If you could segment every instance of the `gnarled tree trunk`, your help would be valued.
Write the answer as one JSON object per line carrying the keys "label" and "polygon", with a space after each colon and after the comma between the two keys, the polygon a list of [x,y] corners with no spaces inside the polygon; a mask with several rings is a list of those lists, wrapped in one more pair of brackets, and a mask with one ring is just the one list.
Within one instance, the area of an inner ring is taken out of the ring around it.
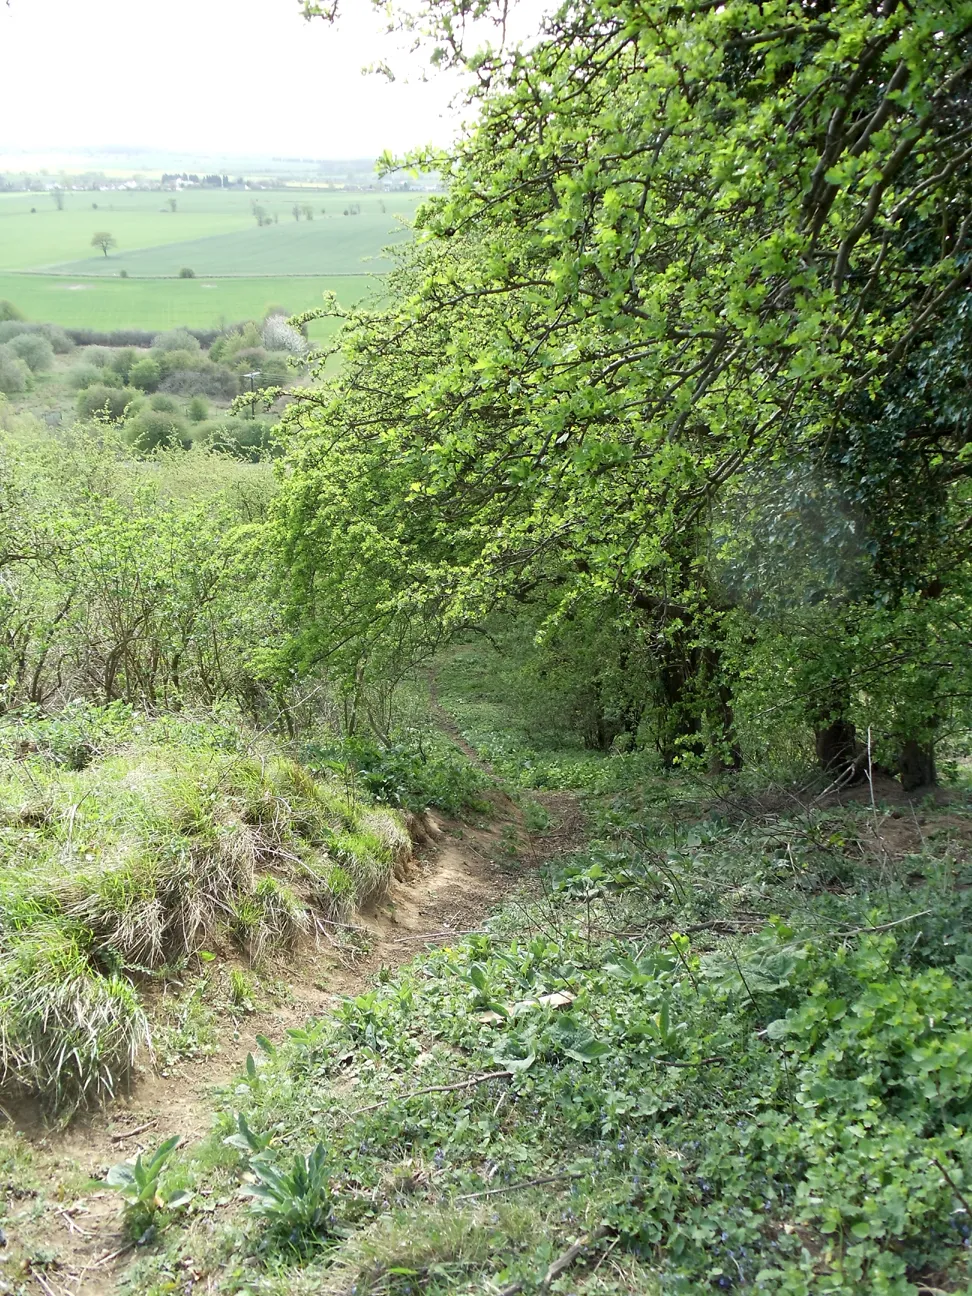
{"label": "gnarled tree trunk", "polygon": [[937,776],[934,747],[934,742],[922,743],[915,739],[909,739],[903,743],[898,760],[898,773],[903,790],[910,791],[926,786],[933,786],[937,784]]}

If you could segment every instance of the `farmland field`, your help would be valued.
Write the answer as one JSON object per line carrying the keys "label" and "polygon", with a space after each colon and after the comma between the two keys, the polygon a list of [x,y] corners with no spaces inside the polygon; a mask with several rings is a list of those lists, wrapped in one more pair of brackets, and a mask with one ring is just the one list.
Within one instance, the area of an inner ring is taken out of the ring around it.
{"label": "farmland field", "polygon": [[[319,305],[323,290],[333,291],[344,305],[352,305],[377,286],[373,276],[390,267],[381,249],[403,239],[423,195],[299,191],[188,190],[175,194],[127,191],[65,193],[64,210],[58,211],[50,194],[0,194],[0,296],[12,300],[29,318],[78,327],[159,329],[180,325],[206,327],[261,314],[272,303],[295,313]],[[93,233],[108,230],[118,243],[106,257],[90,245]],[[292,218],[293,204],[312,206],[313,220]],[[252,204],[257,203],[273,223],[257,227]],[[195,278],[178,279],[183,267],[193,270]],[[176,212],[168,210],[168,198],[175,198]],[[345,214],[354,204],[360,212]]]}
{"label": "farmland field", "polygon": [[[216,279],[87,279],[34,275],[0,275],[0,298],[10,299],[30,320],[55,322],[68,327],[87,327],[105,331],[117,328],[160,330],[173,327],[208,328],[264,315],[269,305],[280,305],[292,314],[321,305],[323,291],[333,291],[343,305],[350,306],[381,285],[379,280],[369,276],[273,277]],[[322,337],[329,331],[323,321],[311,327],[311,336]]]}

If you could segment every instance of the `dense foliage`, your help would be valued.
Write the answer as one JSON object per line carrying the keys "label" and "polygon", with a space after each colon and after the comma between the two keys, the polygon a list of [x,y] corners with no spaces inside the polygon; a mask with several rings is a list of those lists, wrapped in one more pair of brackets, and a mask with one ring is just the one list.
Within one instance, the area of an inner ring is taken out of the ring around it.
{"label": "dense foliage", "polygon": [[[0,304],[0,385],[21,411],[58,382],[81,421],[70,427],[0,407],[0,1086],[39,1095],[52,1111],[110,1098],[145,1058],[153,1030],[162,1062],[202,1047],[202,999],[219,983],[232,1012],[254,1012],[254,975],[271,975],[307,936],[325,937],[352,985],[354,960],[376,939],[378,975],[319,1016],[273,1041],[257,1033],[242,1075],[219,1094],[211,1134],[188,1145],[154,1121],[110,1138],[159,1141],[99,1174],[119,1195],[128,1242],[87,1267],[101,1269],[140,1247],[123,1282],[138,1293],[788,1292],[789,1296],[972,1290],[972,838],[967,797],[907,800],[942,771],[960,788],[972,728],[972,0],[568,0],[549,13],[535,42],[506,42],[507,0],[407,0],[387,15],[472,76],[476,119],[453,153],[418,155],[445,183],[424,205],[381,300],[351,313],[333,350],[308,356],[303,323],[270,311],[205,339],[185,329],[89,347],[68,367],[71,339]],[[443,928],[389,934],[400,898],[354,922],[391,884],[412,880],[408,829],[430,851],[443,837],[428,806],[467,821],[446,826],[457,844],[415,900],[419,921],[445,923],[450,943],[407,961]],[[4,1209],[30,1228],[56,1208],[74,1229],[60,1180],[56,1195]],[[509,884],[519,861],[536,866],[497,917],[482,921],[482,895]],[[14,1281],[41,1278],[20,1240],[3,1254]],[[471,53],[467,35],[492,19],[500,43]],[[866,800],[841,806],[845,785],[867,778]],[[177,1025],[165,1027],[170,987],[182,996]],[[310,361],[315,384],[281,388]],[[302,4],[333,22],[340,3]],[[460,896],[464,868],[484,888]]]}
{"label": "dense foliage", "polygon": [[[742,756],[734,709],[748,690],[733,643],[799,642],[803,670],[777,669],[770,705],[817,735],[821,763],[841,771],[861,758],[853,727],[874,727],[875,757],[917,783],[931,778],[931,744],[967,724],[966,644],[951,609],[965,600],[967,569],[964,541],[968,425],[969,139],[969,7],[963,4],[685,5],[574,0],[548,19],[535,46],[466,59],[479,76],[478,121],[452,158],[437,157],[450,189],[419,212],[420,240],[403,256],[387,309],[351,316],[340,377],[307,400],[293,422],[299,431],[283,518],[308,657],[336,662],[351,675],[423,654],[444,630],[525,598],[540,605],[544,635],[569,655],[590,650],[577,622],[611,627],[615,640],[602,719],[656,745],[667,764],[694,754],[735,766]],[[473,8],[444,1],[422,7],[443,54],[459,60],[459,19]]]}
{"label": "dense foliage", "polygon": [[[232,698],[256,716],[272,705],[280,686],[267,679],[260,665],[261,646],[272,637],[279,618],[268,595],[269,575],[256,541],[272,490],[269,480],[226,457],[201,451],[190,465],[174,452],[140,468],[123,458],[123,444],[105,428],[25,445],[11,439],[0,446],[0,488],[5,507],[0,514],[0,609],[0,707],[27,702],[52,706],[79,697],[107,703],[117,700],[171,708],[189,702],[210,705]],[[247,582],[251,597],[242,605],[237,595],[241,580]]]}

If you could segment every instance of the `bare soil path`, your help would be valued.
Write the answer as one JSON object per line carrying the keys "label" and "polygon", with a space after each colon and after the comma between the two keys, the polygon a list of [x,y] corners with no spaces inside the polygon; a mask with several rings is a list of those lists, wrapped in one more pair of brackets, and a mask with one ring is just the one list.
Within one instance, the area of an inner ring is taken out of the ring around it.
{"label": "bare soil path", "polygon": [[527,834],[519,808],[497,788],[489,816],[474,822],[438,821],[426,814],[411,823],[418,850],[377,905],[357,917],[355,926],[320,938],[273,972],[284,982],[284,993],[244,1018],[222,1017],[213,1056],[182,1062],[161,1073],[147,1063],[130,1093],[100,1112],[76,1118],[63,1132],[47,1130],[36,1113],[17,1113],[17,1122],[30,1145],[35,1169],[46,1186],[44,1194],[14,1207],[7,1248],[0,1261],[0,1293],[19,1290],[17,1285],[53,1296],[109,1296],[133,1249],[121,1230],[118,1196],[103,1189],[77,1192],[78,1181],[103,1177],[108,1166],[152,1148],[174,1132],[190,1143],[207,1133],[213,1115],[213,1092],[242,1072],[248,1052],[256,1052],[258,1035],[275,1043],[344,996],[360,992],[379,969],[399,966],[430,945],[447,943],[477,927],[525,877],[537,862],[576,844],[583,825],[573,798],[550,795],[547,808],[553,824],[540,842]]}

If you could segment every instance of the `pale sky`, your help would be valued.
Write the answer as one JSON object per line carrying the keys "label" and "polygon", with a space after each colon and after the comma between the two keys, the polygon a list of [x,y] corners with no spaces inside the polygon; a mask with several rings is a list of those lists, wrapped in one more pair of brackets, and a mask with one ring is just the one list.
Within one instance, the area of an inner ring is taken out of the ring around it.
{"label": "pale sky", "polygon": [[[345,0],[339,27],[302,20],[296,0],[8,0],[0,5],[0,149],[51,149],[121,145],[212,153],[340,158],[375,157],[384,147],[399,152],[430,142],[444,145],[455,135],[459,116],[449,105],[459,86],[457,78],[432,72],[423,84],[424,55],[404,56],[382,31],[368,0]],[[361,75],[362,66],[385,59],[407,76],[390,84],[382,77]],[[540,9],[542,0],[527,0],[527,8]]]}

